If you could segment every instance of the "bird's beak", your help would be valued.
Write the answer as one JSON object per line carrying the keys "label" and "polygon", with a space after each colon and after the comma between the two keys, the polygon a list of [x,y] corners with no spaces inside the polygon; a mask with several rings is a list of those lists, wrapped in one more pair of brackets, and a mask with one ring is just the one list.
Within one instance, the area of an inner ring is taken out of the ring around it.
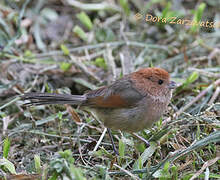
{"label": "bird's beak", "polygon": [[175,89],[177,86],[176,82],[172,81],[170,81],[169,86],[168,84],[169,89]]}

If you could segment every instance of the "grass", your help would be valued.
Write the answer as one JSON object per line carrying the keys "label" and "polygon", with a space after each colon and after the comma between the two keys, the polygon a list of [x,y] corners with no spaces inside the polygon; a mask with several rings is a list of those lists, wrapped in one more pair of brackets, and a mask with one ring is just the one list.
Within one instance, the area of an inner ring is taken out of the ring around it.
{"label": "grass", "polygon": [[[200,24],[209,20],[217,23],[218,7],[218,2],[203,1],[202,3],[190,2],[176,4],[160,0],[154,1],[130,1],[124,0],[116,1],[112,4],[106,1],[83,2],[68,0],[66,5],[59,1],[50,2],[25,0],[23,3],[19,2],[6,1],[0,2],[0,130],[0,178],[59,179],[156,179],[162,180],[171,179],[181,179],[185,180],[194,179],[220,179],[220,99],[219,94],[220,90],[219,27],[189,26],[181,24],[146,22],[144,18],[146,14],[166,18],[177,17],[181,19],[189,19]],[[120,155],[116,157],[113,151],[110,140],[103,125],[96,120],[90,112],[86,112],[76,107],[58,105],[31,107],[25,107],[19,97],[22,93],[36,91],[81,94],[87,91],[110,83],[113,78],[120,78],[123,74],[140,68],[151,66],[162,67],[169,71],[172,79],[178,83],[178,88],[174,91],[172,100],[167,111],[162,118],[149,129],[137,133],[150,141],[150,148],[128,133],[113,131],[113,136]]]}

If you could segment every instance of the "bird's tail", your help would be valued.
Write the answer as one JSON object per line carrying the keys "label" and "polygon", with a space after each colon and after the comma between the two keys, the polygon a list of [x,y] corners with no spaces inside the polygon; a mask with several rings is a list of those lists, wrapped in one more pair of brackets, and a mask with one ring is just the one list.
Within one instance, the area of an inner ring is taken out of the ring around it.
{"label": "bird's tail", "polygon": [[41,105],[58,104],[67,104],[78,105],[82,105],[82,103],[86,101],[86,96],[84,95],[74,95],[64,94],[46,93],[26,93],[21,96],[22,101],[23,100],[29,100],[31,101],[25,104],[26,105]]}

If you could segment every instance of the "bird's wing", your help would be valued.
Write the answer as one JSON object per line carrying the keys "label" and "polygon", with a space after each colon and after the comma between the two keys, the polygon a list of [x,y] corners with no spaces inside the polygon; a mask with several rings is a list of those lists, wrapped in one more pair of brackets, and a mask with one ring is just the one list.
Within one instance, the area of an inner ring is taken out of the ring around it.
{"label": "bird's wing", "polygon": [[123,78],[118,80],[113,83],[112,85],[100,88],[96,90],[91,91],[86,94],[87,100],[85,104],[86,105],[93,107],[106,108],[116,108],[127,107],[135,105],[137,102],[143,98],[143,95],[134,88],[133,89],[132,82],[126,77]]}

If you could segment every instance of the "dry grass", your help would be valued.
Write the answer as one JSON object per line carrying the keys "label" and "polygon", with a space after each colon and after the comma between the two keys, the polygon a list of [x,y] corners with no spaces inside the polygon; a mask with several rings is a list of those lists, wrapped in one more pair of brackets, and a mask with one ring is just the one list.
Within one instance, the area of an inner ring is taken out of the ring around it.
{"label": "dry grass", "polygon": [[[36,179],[40,176],[45,179],[105,179],[220,179],[220,163],[220,61],[220,28],[194,27],[177,24],[149,22],[145,22],[144,15],[149,14],[165,18],[174,17],[181,19],[195,19],[199,21],[219,22],[219,1],[204,1],[205,4],[192,2],[167,3],[166,1],[128,1],[124,0],[116,1],[86,1],[82,2],[70,0],[58,1],[25,1],[10,1],[0,2],[0,111],[0,177],[8,177]],[[85,112],[75,107],[53,105],[49,106],[25,107],[18,96],[25,92],[52,92],[80,94],[90,89],[95,89],[100,86],[108,84],[114,79],[118,78],[141,67],[153,66],[165,68],[170,72],[172,80],[178,82],[178,87],[174,93],[172,101],[167,112],[160,121],[154,124],[153,128],[137,133],[150,141],[151,145],[148,149],[145,144],[127,133],[113,132],[114,139],[119,150],[119,157],[114,156],[109,137],[105,134],[104,127],[89,112]],[[102,141],[98,141],[101,135],[105,135]],[[190,11],[195,9],[195,15]],[[11,175],[15,173],[22,175]]]}

